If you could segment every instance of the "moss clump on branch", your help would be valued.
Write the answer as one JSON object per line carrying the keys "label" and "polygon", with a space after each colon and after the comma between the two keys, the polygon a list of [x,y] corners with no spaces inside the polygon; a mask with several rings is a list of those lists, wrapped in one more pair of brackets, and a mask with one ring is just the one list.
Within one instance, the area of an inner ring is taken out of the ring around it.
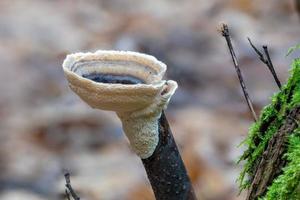
{"label": "moss clump on branch", "polygon": [[289,138],[288,146],[288,150],[286,154],[285,155],[288,162],[288,163],[283,169],[283,173],[275,179],[272,185],[268,188],[268,192],[263,200],[271,200],[276,199],[280,200],[289,199],[299,199],[300,195],[300,183],[299,185],[300,179],[300,128],[299,128],[294,131],[294,132]]}
{"label": "moss clump on branch", "polygon": [[[290,77],[287,82],[278,93],[273,96],[271,104],[265,107],[261,113],[259,120],[250,127],[249,134],[245,141],[241,144],[248,146],[238,162],[245,161],[244,168],[242,171],[238,180],[240,185],[241,190],[249,188],[253,179],[258,166],[263,154],[267,147],[269,142],[272,137],[286,121],[287,113],[292,109],[300,105],[300,58],[293,60],[292,68],[290,72]],[[294,199],[287,195],[295,195],[299,194],[299,184],[300,181],[299,176],[300,146],[299,148],[300,135],[295,133],[288,136],[288,141],[283,159],[287,161],[281,173],[273,182],[270,186],[265,198],[268,199],[276,199],[271,195],[275,195],[277,200],[279,198],[275,194],[278,190],[282,196],[280,199]],[[296,185],[293,190],[292,185]],[[298,192],[295,193],[294,190]]]}

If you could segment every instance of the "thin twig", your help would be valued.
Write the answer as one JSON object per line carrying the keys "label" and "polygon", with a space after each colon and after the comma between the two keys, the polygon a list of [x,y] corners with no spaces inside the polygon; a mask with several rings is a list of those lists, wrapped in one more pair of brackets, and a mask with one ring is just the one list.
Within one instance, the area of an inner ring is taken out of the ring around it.
{"label": "thin twig", "polygon": [[74,200],[80,200],[80,199],[73,189],[71,185],[70,176],[70,175],[67,171],[64,175],[66,182],[66,184],[65,185],[67,189],[66,190],[66,195],[68,199],[69,200],[70,200],[70,194]]}
{"label": "thin twig", "polygon": [[265,45],[263,46],[265,57],[262,52],[259,51],[251,41],[250,38],[247,38],[251,46],[259,57],[260,60],[267,66],[273,77],[276,83],[280,90],[281,88],[281,83],[276,73],[272,62],[269,54],[268,47]]}
{"label": "thin twig", "polygon": [[264,56],[255,46],[252,42],[249,37],[247,38],[251,46],[258,55],[260,60],[265,64],[268,65],[268,61],[266,60]]}
{"label": "thin twig", "polygon": [[70,196],[70,192],[69,194],[68,189],[65,189],[65,193],[67,198],[67,200],[71,200]]}
{"label": "thin twig", "polygon": [[279,88],[280,90],[281,88],[281,84],[280,80],[279,80],[274,68],[274,67],[269,54],[268,47],[265,45],[264,44],[263,48],[268,61],[268,65],[269,69],[271,72],[274,78],[276,83]]}
{"label": "thin twig", "polygon": [[223,37],[225,37],[230,53],[233,61],[233,63],[237,73],[239,81],[243,91],[247,104],[251,112],[255,122],[256,120],[257,122],[257,116],[254,110],[252,102],[250,98],[245,84],[243,78],[242,74],[240,70],[236,56],[233,48],[229,33],[229,30],[227,24],[223,24],[221,28],[221,33]]}

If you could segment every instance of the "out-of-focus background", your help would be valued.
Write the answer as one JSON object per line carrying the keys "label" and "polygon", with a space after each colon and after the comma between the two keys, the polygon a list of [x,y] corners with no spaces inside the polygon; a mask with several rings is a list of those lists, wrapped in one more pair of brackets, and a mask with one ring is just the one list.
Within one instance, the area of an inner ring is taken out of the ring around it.
{"label": "out-of-focus background", "polygon": [[64,179],[62,169],[68,169],[71,173],[71,179],[74,187],[82,199],[95,200],[150,200],[154,198],[141,161],[130,149],[122,131],[120,122],[114,113],[94,110],[81,101],[69,88],[62,72],[61,65],[67,53],[105,49],[131,50],[152,54],[168,65],[167,79],[177,80],[179,87],[166,112],[199,199],[204,200],[236,200],[245,198],[243,192],[239,197],[236,179],[242,166],[234,164],[244,149],[236,147],[245,137],[252,120],[245,102],[224,40],[216,30],[221,22],[228,22],[243,73],[257,112],[269,102],[269,97],[278,89],[266,67],[262,64],[248,44],[246,37],[250,37],[259,48],[264,44],[269,45],[271,56],[280,80],[284,83],[288,75],[289,65],[293,56],[285,57],[288,48],[300,42],[300,21],[293,0],[271,0],[267,1],[255,0],[188,0],[184,1],[174,0],[35,0],[0,0],[0,7],[0,168],[0,200],[27,200],[64,199]]}

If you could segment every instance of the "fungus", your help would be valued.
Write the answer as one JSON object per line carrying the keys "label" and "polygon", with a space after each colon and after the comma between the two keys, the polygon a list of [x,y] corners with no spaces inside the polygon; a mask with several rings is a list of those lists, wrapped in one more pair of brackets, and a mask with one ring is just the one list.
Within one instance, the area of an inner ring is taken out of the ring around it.
{"label": "fungus", "polygon": [[68,55],[63,64],[63,70],[71,88],[79,97],[93,108],[105,110],[115,111],[122,123],[123,129],[130,143],[131,147],[134,151],[142,160],[154,191],[156,198],[161,199],[167,195],[167,199],[172,199],[174,196],[177,199],[194,199],[194,195],[190,181],[165,117],[162,111],[166,108],[170,99],[177,88],[177,84],[175,81],[162,79],[166,70],[166,65],[152,56],[134,52],[122,51],[98,51],[94,53],[77,53]]}

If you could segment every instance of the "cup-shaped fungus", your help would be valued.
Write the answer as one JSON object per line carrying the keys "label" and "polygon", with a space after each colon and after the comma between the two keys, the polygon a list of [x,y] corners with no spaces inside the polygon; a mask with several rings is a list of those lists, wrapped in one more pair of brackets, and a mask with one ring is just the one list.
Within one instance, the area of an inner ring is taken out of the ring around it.
{"label": "cup-shaped fungus", "polygon": [[71,54],[67,56],[63,64],[63,69],[69,83],[70,88],[82,99],[92,107],[98,109],[115,111],[122,122],[124,131],[127,136],[134,151],[143,159],[150,157],[153,153],[157,145],[159,140],[158,119],[160,118],[162,111],[167,105],[171,97],[174,93],[177,87],[177,82],[170,80],[162,80],[167,66],[152,56],[134,52],[122,51],[98,51],[94,53],[81,53]]}

